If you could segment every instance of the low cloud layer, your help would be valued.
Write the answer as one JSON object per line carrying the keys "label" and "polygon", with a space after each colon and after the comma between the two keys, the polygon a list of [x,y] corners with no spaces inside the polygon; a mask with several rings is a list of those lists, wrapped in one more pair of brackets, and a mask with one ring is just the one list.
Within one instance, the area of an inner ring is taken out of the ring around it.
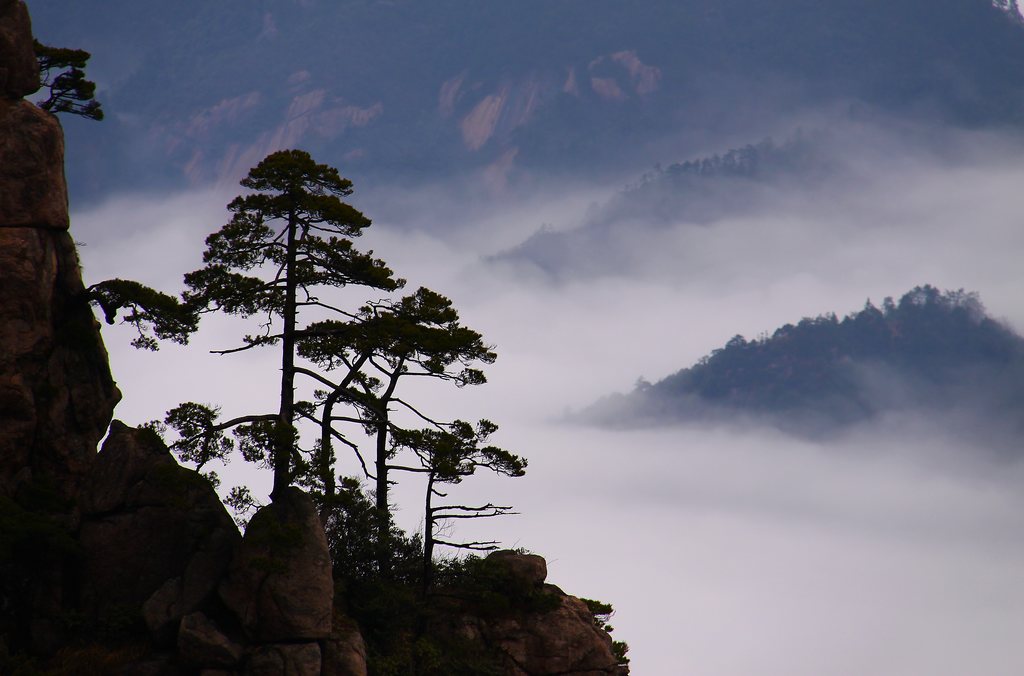
{"label": "low cloud layer", "polygon": [[[1019,640],[1024,614],[1024,468],[982,456],[935,432],[926,419],[899,431],[881,422],[825,446],[762,429],[690,428],[612,432],[554,423],[566,410],[577,409],[610,392],[629,390],[639,375],[654,380],[686,366],[738,333],[751,337],[800,318],[831,311],[842,314],[923,283],[979,291],[991,314],[1024,329],[1024,294],[1020,294],[1024,165],[996,150],[910,157],[872,165],[868,153],[856,178],[771,195],[772,207],[703,224],[635,224],[606,243],[625,254],[615,268],[551,277],[526,260],[491,261],[546,222],[556,229],[582,222],[585,208],[618,188],[558,186],[514,206],[461,205],[458,192],[445,186],[392,198],[385,186],[354,202],[376,219],[363,241],[415,287],[424,284],[452,297],[467,324],[481,331],[500,354],[486,387],[424,393],[439,412],[465,418],[490,417],[502,426],[497,442],[530,458],[528,476],[516,481],[468,481],[458,494],[514,504],[523,515],[487,523],[487,533],[547,555],[553,581],[573,593],[609,601],[617,607],[616,636],[631,643],[635,673],[649,675],[751,676],[1020,674],[1024,666]],[[224,223],[229,194],[201,193],[170,196],[124,197],[73,217],[88,282],[122,275],[169,290],[180,290],[180,274],[199,265],[203,238]],[[185,398],[223,404],[226,414],[272,405],[277,370],[271,353],[215,357],[205,350],[233,345],[243,329],[233,320],[206,321],[192,348],[166,347],[156,354],[132,352],[122,328],[105,331],[116,377],[126,396],[116,414],[131,424],[151,419]],[[418,527],[419,486],[401,486],[399,521],[410,530]],[[266,486],[268,478],[236,461],[225,470],[226,480]]]}

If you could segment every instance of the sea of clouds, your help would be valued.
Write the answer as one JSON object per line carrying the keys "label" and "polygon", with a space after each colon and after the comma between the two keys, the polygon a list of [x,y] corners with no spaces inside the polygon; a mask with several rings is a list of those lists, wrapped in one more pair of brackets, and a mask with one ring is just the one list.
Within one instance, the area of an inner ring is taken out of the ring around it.
{"label": "sea of clouds", "polygon": [[[931,147],[903,147],[881,132],[849,149],[848,172],[811,190],[781,189],[761,209],[700,225],[632,223],[608,236],[618,264],[605,270],[567,266],[556,279],[523,257],[502,256],[543,225],[569,231],[626,182],[592,186],[551,181],[544,189],[495,197],[450,184],[357,192],[352,201],[376,220],[360,244],[386,259],[412,290],[423,284],[451,296],[467,324],[483,333],[499,354],[485,387],[412,393],[440,415],[470,419],[487,417],[502,425],[495,441],[529,458],[528,475],[515,481],[476,476],[452,491],[460,502],[478,500],[514,505],[521,515],[458,527],[467,539],[496,538],[546,555],[552,581],[571,593],[613,602],[615,636],[631,643],[634,672],[645,676],[1012,675],[1024,673],[1024,466],[1012,459],[991,457],[944,436],[926,419],[875,422],[828,443],[817,443],[750,426],[686,427],[611,432],[560,422],[564,415],[614,391],[628,391],[639,376],[653,381],[689,365],[738,333],[749,337],[830,310],[842,315],[924,283],[979,292],[991,314],[1023,330],[1024,149],[1014,140],[979,134]],[[132,351],[124,327],[104,329],[115,377],[125,396],[115,415],[133,425],[156,418],[181,400],[220,403],[226,415],[274,410],[276,362],[271,351],[216,357],[207,350],[234,346],[247,326],[238,320],[208,318],[190,347],[167,345],[156,354]],[[181,273],[200,267],[203,238],[226,222],[229,191],[196,191],[169,195],[123,195],[73,215],[72,233],[79,242],[87,284],[115,276],[136,279],[167,291],[181,291]],[[418,529],[421,486],[405,480],[396,493],[401,525]],[[247,482],[265,494],[269,477],[237,460],[220,471],[226,486]],[[356,463],[345,459],[341,472],[356,473]]]}

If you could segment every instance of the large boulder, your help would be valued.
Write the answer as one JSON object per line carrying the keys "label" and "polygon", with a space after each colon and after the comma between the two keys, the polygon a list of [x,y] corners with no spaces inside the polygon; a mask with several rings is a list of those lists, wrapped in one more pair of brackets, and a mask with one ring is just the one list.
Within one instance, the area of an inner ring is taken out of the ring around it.
{"label": "large boulder", "polygon": [[[628,673],[625,667],[620,667],[613,653],[611,636],[596,626],[588,606],[579,598],[561,594],[556,609],[546,612],[498,619],[481,624],[481,633],[488,644],[498,647],[508,657],[507,676],[615,676]],[[550,593],[559,594],[553,588]]]}
{"label": "large boulder", "polygon": [[20,98],[38,89],[39,77],[26,5],[18,0],[0,0],[0,542],[0,626],[0,635],[10,647],[52,654],[63,643],[74,587],[68,575],[75,546],[71,536],[78,524],[77,498],[120,395],[112,379],[97,324],[86,297],[73,240],[68,233],[67,196],[63,166],[63,134],[56,118]]}
{"label": "large boulder", "polygon": [[178,654],[182,662],[196,667],[229,668],[239,663],[243,654],[243,647],[231,641],[203,612],[194,612],[182,618],[177,639]]}
{"label": "large boulder", "polygon": [[272,644],[261,646],[250,655],[243,672],[245,676],[321,676],[321,668],[322,664],[320,646],[316,643],[301,643],[299,644]]}
{"label": "large boulder", "polygon": [[547,572],[546,560],[541,555],[519,553],[512,550],[499,550],[491,553],[487,556],[487,562],[490,566],[502,568],[507,575],[518,583],[526,587],[541,587],[546,580]]}
{"label": "large boulder", "polygon": [[0,227],[27,227],[66,230],[69,223],[66,185],[64,177],[64,146],[62,130],[55,116],[26,101],[13,101],[0,98]]}
{"label": "large boulder", "polygon": [[494,588],[493,592],[503,597],[503,604],[481,603],[475,592],[453,596],[435,620],[435,629],[441,634],[498,652],[505,676],[625,676],[629,671],[615,655],[612,638],[598,623],[586,602],[563,592],[556,586],[544,583],[547,571],[546,561],[541,556],[500,550],[487,557],[484,570]]}
{"label": "large boulder", "polygon": [[357,626],[350,620],[336,613],[334,620],[334,624],[331,637],[322,642],[322,667],[321,676],[367,676],[367,651],[365,642]]}
{"label": "large boulder", "polygon": [[0,0],[0,99],[18,99],[31,94],[39,89],[39,70],[33,47],[30,18],[25,3],[20,0]]}
{"label": "large boulder", "polygon": [[114,384],[96,321],[85,297],[73,241],[67,233],[31,228],[0,227],[0,430],[0,495],[13,496],[18,486],[32,480],[47,483],[63,498],[74,500],[96,454],[96,446],[105,433],[120,394]]}
{"label": "large boulder", "polygon": [[62,498],[74,500],[120,397],[112,379],[97,324],[87,300],[73,240],[68,233],[67,195],[63,169],[63,134],[55,117],[26,101],[11,100],[10,96],[23,94],[29,86],[11,84],[39,77],[36,71],[24,65],[26,49],[33,68],[32,39],[24,3],[0,0],[0,111],[0,383],[0,496],[14,496],[19,486],[31,483],[49,485]]}
{"label": "large boulder", "polygon": [[328,638],[331,633],[333,598],[332,567],[325,534],[311,498],[300,490],[293,487],[284,491],[269,505],[260,509],[251,519],[227,578],[220,588],[220,597],[241,623],[248,637],[257,642],[315,641]]}
{"label": "large boulder", "polygon": [[87,616],[100,619],[112,612],[143,613],[152,632],[172,634],[179,620],[211,600],[241,538],[236,527],[209,482],[195,472],[177,464],[159,437],[150,430],[129,428],[116,420],[89,477],[89,484],[82,496],[83,520],[79,536],[84,554],[82,569],[82,607]]}

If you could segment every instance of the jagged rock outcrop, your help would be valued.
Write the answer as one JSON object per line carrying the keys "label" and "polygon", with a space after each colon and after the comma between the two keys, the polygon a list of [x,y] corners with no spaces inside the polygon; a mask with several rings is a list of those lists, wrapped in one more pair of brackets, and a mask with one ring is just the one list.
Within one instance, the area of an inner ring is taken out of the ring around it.
{"label": "jagged rock outcrop", "polygon": [[129,428],[116,420],[93,468],[81,499],[83,518],[79,538],[84,553],[81,566],[82,588],[80,607],[88,617],[100,619],[105,615],[122,609],[134,613],[142,611],[149,629],[158,636],[174,631],[179,620],[202,606],[214,593],[230,562],[241,538],[236,527],[222,505],[212,486],[194,471],[179,466],[158,436],[150,430]]}
{"label": "jagged rock outcrop", "polygon": [[261,647],[251,654],[243,672],[244,676],[320,676],[322,663],[320,647],[317,643],[303,643],[299,644],[269,644]]}
{"label": "jagged rock outcrop", "polygon": [[491,553],[486,562],[514,603],[510,609],[499,613],[483,612],[472,601],[456,603],[440,615],[438,630],[471,642],[479,642],[503,655],[505,676],[626,676],[630,671],[614,655],[612,637],[596,623],[593,614],[583,600],[566,594],[556,586],[545,583],[547,571],[546,561],[541,556],[504,550]]}
{"label": "jagged rock outcrop", "polygon": [[194,612],[182,618],[177,639],[177,647],[182,660],[185,664],[197,667],[211,667],[232,668],[240,662],[243,654],[243,647],[232,641],[202,612]]}
{"label": "jagged rock outcrop", "polygon": [[32,46],[31,28],[26,7],[21,1],[0,0],[0,281],[0,496],[13,497],[19,486],[32,482],[49,484],[64,499],[74,499],[111,417],[113,408],[120,396],[110,375],[106,354],[86,298],[73,241],[68,233],[67,192],[63,172],[63,134],[56,118],[20,98],[39,88],[39,73]]}
{"label": "jagged rock outcrop", "polygon": [[584,602],[580,599],[563,593],[549,584],[549,592],[558,595],[558,606],[549,612],[500,619],[475,624],[485,642],[502,650],[509,659],[507,676],[603,676],[629,673],[618,665],[613,653],[611,636],[594,625],[593,616]]}
{"label": "jagged rock outcrop", "polygon": [[112,380],[105,350],[85,294],[73,240],[68,233],[67,197],[63,166],[63,134],[56,118],[20,98],[39,89],[39,72],[32,45],[31,27],[25,3],[14,0],[0,0],[0,505],[4,510],[0,523],[0,638],[13,645],[41,652],[54,651],[61,643],[64,629],[62,620],[72,601],[68,572],[76,545],[72,537],[78,518],[76,499],[120,395]]}
{"label": "jagged rock outcrop", "polygon": [[67,200],[63,169],[64,152],[62,131],[55,117],[27,101],[0,99],[0,157],[4,158],[0,166],[0,223],[3,227],[38,228],[49,230],[66,230],[68,226]]}
{"label": "jagged rock outcrop", "polygon": [[367,676],[367,649],[364,639],[356,625],[349,619],[336,612],[334,619],[331,637],[321,643],[322,649],[322,661],[321,676]]}
{"label": "jagged rock outcrop", "polygon": [[333,582],[331,560],[325,535],[311,498],[297,488],[288,488],[271,504],[260,509],[252,518],[225,581],[220,588],[220,596],[229,609],[236,615],[251,640],[261,642],[315,641],[330,638],[333,606]]}

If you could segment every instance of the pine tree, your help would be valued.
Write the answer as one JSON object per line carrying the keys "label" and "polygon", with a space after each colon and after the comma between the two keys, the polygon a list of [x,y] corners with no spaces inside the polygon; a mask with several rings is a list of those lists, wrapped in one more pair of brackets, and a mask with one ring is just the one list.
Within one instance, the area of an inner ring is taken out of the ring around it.
{"label": "pine tree", "polygon": [[104,115],[99,102],[94,99],[96,84],[86,78],[84,70],[91,54],[83,50],[50,47],[34,40],[34,47],[40,70],[40,87],[48,90],[48,97],[38,103],[39,107],[54,114],[64,112],[99,121],[103,119]]}
{"label": "pine tree", "polygon": [[288,150],[273,153],[258,164],[240,184],[252,192],[235,198],[228,206],[235,216],[221,229],[207,238],[204,267],[185,276],[186,302],[209,311],[217,311],[249,318],[260,316],[259,332],[244,337],[240,346],[220,352],[224,354],[271,346],[279,351],[281,370],[277,412],[246,415],[218,424],[212,408],[190,402],[172,411],[167,421],[179,430],[178,448],[223,453],[230,447],[209,442],[226,430],[234,427],[244,458],[269,465],[274,471],[272,498],[292,483],[296,467],[302,466],[295,421],[309,407],[295,401],[296,344],[306,331],[301,314],[306,309],[335,312],[339,309],[320,299],[324,293],[354,285],[391,292],[403,284],[381,260],[356,250],[351,240],[371,224],[368,218],[341,199],[352,193],[352,184],[329,165],[317,164],[306,151]]}

